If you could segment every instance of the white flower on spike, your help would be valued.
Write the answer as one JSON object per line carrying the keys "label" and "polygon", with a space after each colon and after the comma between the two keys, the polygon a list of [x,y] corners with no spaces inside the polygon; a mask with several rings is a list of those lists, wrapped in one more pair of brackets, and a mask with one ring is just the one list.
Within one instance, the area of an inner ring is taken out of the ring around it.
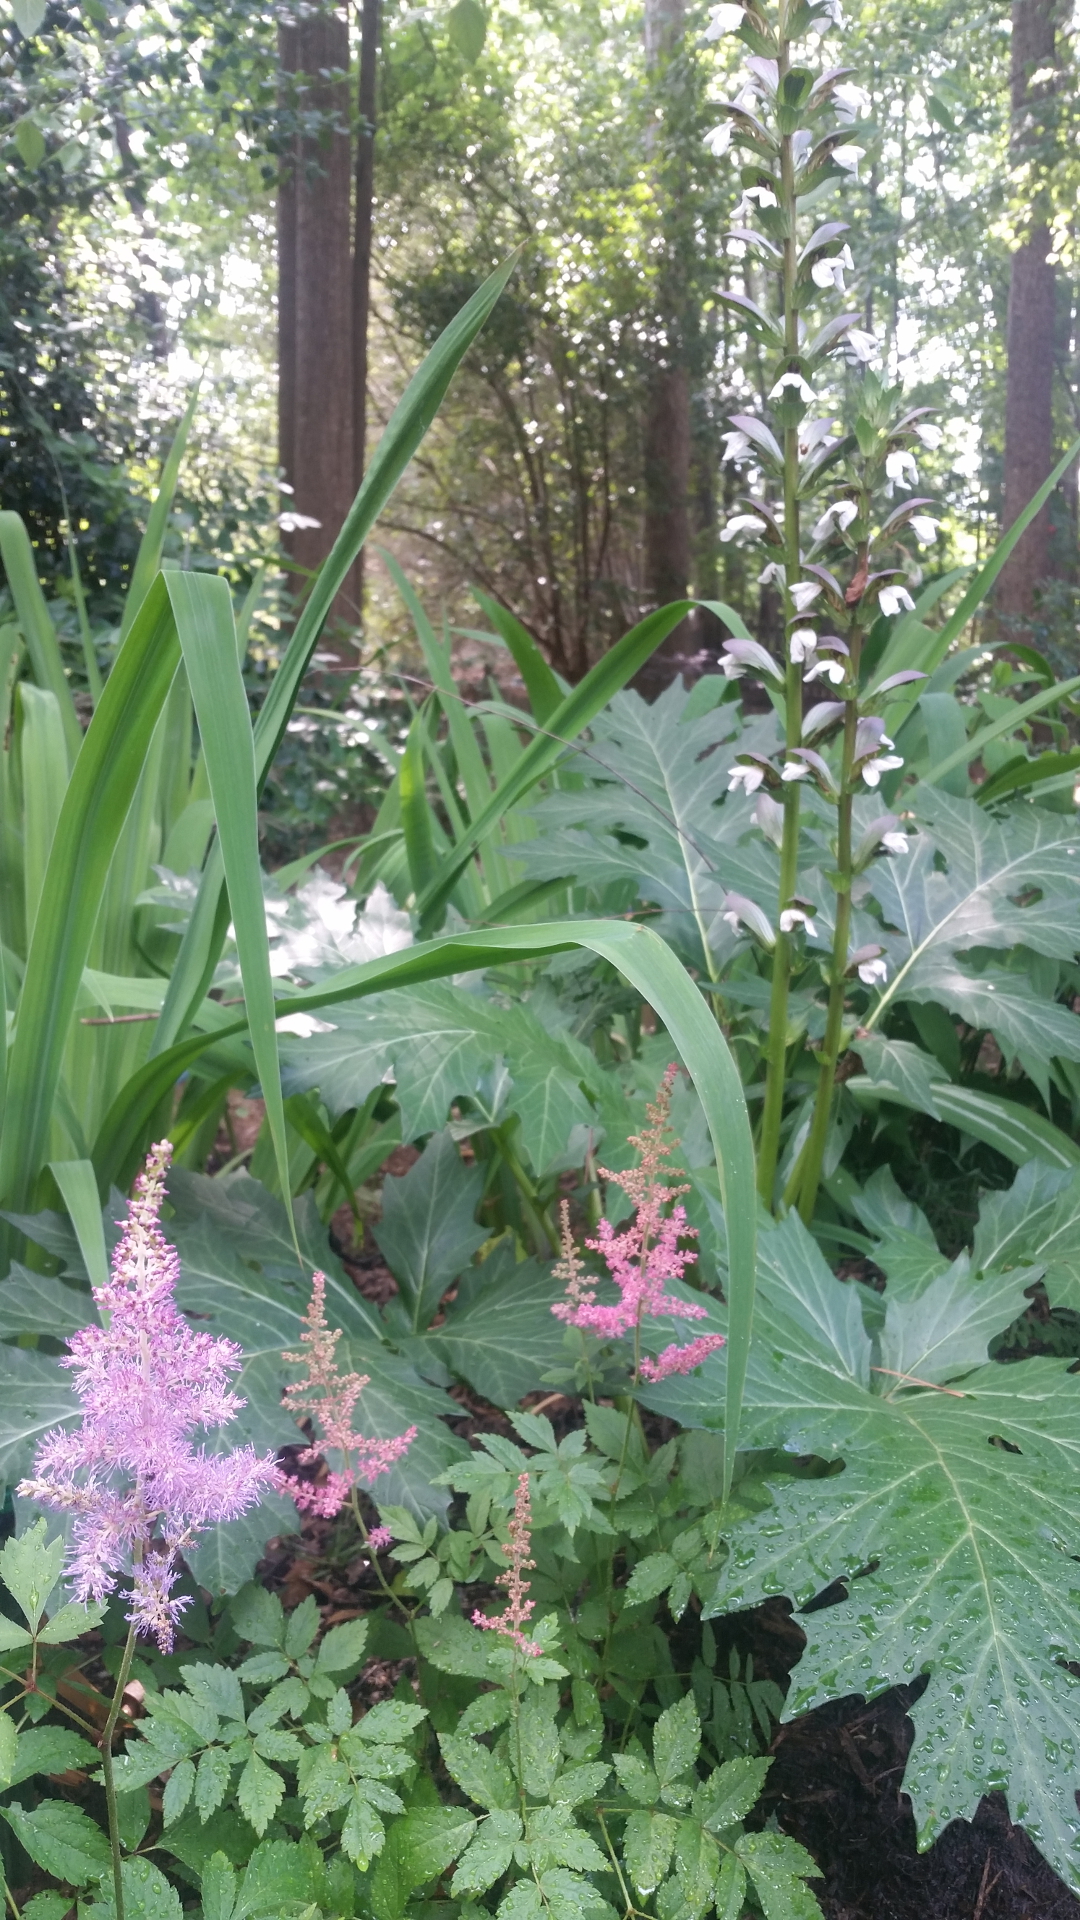
{"label": "white flower on spike", "polygon": [[785,566],[780,562],[773,561],[768,563],[761,573],[757,578],[757,585],[766,586],[771,584],[784,585],[786,578]]}
{"label": "white flower on spike", "polygon": [[864,156],[866,150],[856,145],[845,144],[837,147],[833,150],[831,157],[842,170],[851,175],[854,180],[858,181],[858,171],[859,163]]}
{"label": "white flower on spike", "polygon": [[768,395],[770,399],[782,398],[788,388],[794,390],[805,403],[810,404],[814,398],[813,390],[803,377],[796,372],[790,370],[781,376]]}
{"label": "white flower on spike", "polygon": [[812,268],[812,278],[815,285],[823,289],[831,287],[840,292],[845,292],[844,269],[853,269],[854,263],[850,248],[846,244],[838,255],[817,261]]}
{"label": "white flower on spike", "polygon": [[823,9],[806,30],[820,36],[829,30],[830,26],[843,28],[845,21],[840,0],[826,0]]}
{"label": "white flower on spike", "polygon": [[808,609],[821,594],[822,589],[819,583],[808,581],[802,581],[794,584],[790,590],[792,602],[798,615],[805,613]]}
{"label": "white flower on spike", "polygon": [[725,122],[710,131],[704,138],[703,143],[714,158],[721,158],[729,150],[732,140],[734,130],[731,122]]}
{"label": "white flower on spike", "polygon": [[846,668],[841,661],[829,658],[825,658],[816,662],[803,676],[804,684],[809,684],[816,680],[823,678],[835,687],[842,685],[846,676]]}
{"label": "white flower on spike", "polygon": [[798,430],[799,438],[798,444],[800,457],[804,457],[833,436],[833,430],[837,423],[833,417],[827,417],[816,420],[806,419],[801,423]]}
{"label": "white flower on spike", "polygon": [[858,968],[858,975],[861,981],[869,987],[879,983],[883,984],[887,981],[888,973],[887,960],[883,957],[876,957],[863,962]]}
{"label": "white flower on spike", "polygon": [[783,933],[791,933],[802,927],[808,936],[816,937],[817,930],[814,922],[803,910],[796,908],[787,908],[782,911],[780,917],[780,928]]}
{"label": "white flower on spike", "polygon": [[789,784],[800,781],[808,777],[810,770],[809,766],[801,762],[787,761],[780,772],[782,781]]}
{"label": "white flower on spike", "polygon": [[837,531],[844,532],[857,517],[858,509],[855,503],[848,501],[838,501],[828,508],[812,529],[812,536],[815,542],[823,541]]}
{"label": "white flower on spike", "polygon": [[888,831],[882,835],[881,845],[888,853],[896,855],[906,854],[909,849],[909,843],[908,836],[899,830]]}
{"label": "white flower on spike", "polygon": [[941,428],[931,423],[917,423],[914,427],[914,431],[923,446],[930,450],[934,450],[940,446],[943,438],[943,432]]}
{"label": "white flower on spike", "polygon": [[725,462],[733,461],[738,464],[751,450],[752,443],[748,435],[738,429],[723,434],[724,452],[721,459]]}
{"label": "white flower on spike", "polygon": [[709,22],[704,35],[705,41],[714,41],[727,34],[737,31],[746,17],[742,5],[725,3],[711,8]]}
{"label": "white flower on spike", "polygon": [[741,788],[747,795],[753,795],[764,783],[764,770],[759,766],[737,765],[731,768],[728,778],[728,793],[735,792]]}
{"label": "white flower on spike", "polygon": [[812,656],[817,646],[817,635],[814,629],[807,627],[799,627],[792,632],[789,642],[790,657],[793,662],[802,663]]}
{"label": "white flower on spike", "polygon": [[915,458],[909,451],[902,449],[895,449],[887,455],[885,466],[886,475],[890,481],[913,486],[918,485],[918,472]]}
{"label": "white flower on spike", "polygon": [[832,99],[842,123],[848,124],[869,113],[871,106],[871,97],[865,89],[853,84],[841,83],[833,89]]}
{"label": "white flower on spike", "polygon": [[757,90],[751,81],[745,81],[730,104],[744,112],[753,113],[758,105]]}
{"label": "white flower on spike", "polygon": [[[882,773],[902,767],[904,763],[903,758],[894,754],[884,754],[869,761],[862,767],[862,776],[868,787],[875,789],[879,786]],[[891,741],[883,744],[892,745]]]}
{"label": "white flower on spike", "polygon": [[878,353],[878,344],[874,335],[863,329],[850,328],[844,336],[843,345],[852,360],[865,366]]}
{"label": "white flower on spike", "polygon": [[767,186],[757,185],[744,189],[743,202],[755,202],[761,208],[777,207],[778,203],[777,196]]}
{"label": "white flower on spike", "polygon": [[908,591],[901,586],[893,584],[881,588],[878,598],[880,612],[889,618],[904,610],[909,611],[914,610],[914,600]]}
{"label": "white flower on spike", "polygon": [[741,533],[747,532],[757,534],[766,530],[766,522],[756,515],[750,514],[741,514],[733,517],[721,531],[720,538],[722,542],[728,542]]}
{"label": "white flower on spike", "polygon": [[939,523],[934,520],[927,515],[914,514],[908,523],[920,542],[928,542],[936,537]]}

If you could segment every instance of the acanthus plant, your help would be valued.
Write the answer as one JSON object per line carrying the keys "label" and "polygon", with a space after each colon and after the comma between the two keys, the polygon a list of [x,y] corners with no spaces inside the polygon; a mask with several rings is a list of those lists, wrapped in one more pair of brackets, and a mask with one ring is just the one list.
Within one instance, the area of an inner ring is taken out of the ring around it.
{"label": "acanthus plant", "polygon": [[[853,825],[855,795],[877,793],[884,777],[903,767],[881,711],[890,692],[926,676],[912,668],[884,677],[869,694],[859,684],[864,644],[875,621],[911,611],[912,542],[936,538],[931,499],[918,494],[917,455],[942,437],[925,409],[905,407],[902,390],[872,368],[878,345],[844,295],[853,260],[846,222],[818,216],[825,197],[856,175],[870,136],[860,125],[870,102],[843,65],[815,68],[805,57],[815,41],[841,19],[836,0],[812,6],[783,0],[775,7],[727,5],[714,10],[713,32],[736,31],[750,50],[741,84],[712,143],[715,152],[739,149],[743,190],[733,237],[775,278],[776,315],[740,291],[721,294],[769,356],[769,419],[733,414],[724,457],[751,472],[749,491],[720,537],[751,541],[765,563],[758,580],[775,586],[782,606],[784,643],[779,659],[753,639],[728,641],[721,665],[730,678],[752,673],[764,681],[783,720],[783,747],[777,754],[743,753],[730,773],[731,789],[760,794],[758,824],[780,843],[779,895],[775,928],[738,895],[729,899],[729,921],[773,948],[764,1103],[759,1138],[759,1189],[768,1205],[781,1198],[811,1219],[822,1171],[836,1068],[850,1028],[845,996],[852,978],[873,986],[886,978],[887,964],[876,944],[852,948],[852,895],[857,876],[877,854],[903,850],[900,822],[885,810],[856,841]],[[781,1195],[775,1193],[784,1110],[789,989],[807,937],[815,936],[814,904],[799,892],[803,784],[811,784],[834,814],[832,886],[836,894],[825,1028],[810,1126]],[[837,411],[835,362],[857,370],[853,429],[848,432]]]}

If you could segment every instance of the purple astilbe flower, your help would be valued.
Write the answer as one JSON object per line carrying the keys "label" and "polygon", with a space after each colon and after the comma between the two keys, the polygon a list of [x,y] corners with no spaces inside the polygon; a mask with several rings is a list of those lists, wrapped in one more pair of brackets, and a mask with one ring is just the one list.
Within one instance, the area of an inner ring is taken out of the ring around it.
{"label": "purple astilbe flower", "polygon": [[244,1403],[226,1384],[243,1359],[237,1344],[192,1328],[174,1303],[180,1261],[158,1225],[172,1146],[165,1141],[152,1148],[134,1190],[108,1282],[92,1291],[107,1324],[85,1328],[72,1337],[64,1364],[72,1370],[84,1414],[78,1426],[48,1433],[39,1446],[33,1474],[18,1491],[46,1507],[74,1515],[69,1573],[78,1601],[103,1600],[116,1589],[117,1575],[131,1573],[131,1623],[168,1652],[186,1600],[173,1594],[180,1556],[207,1526],[238,1517],[281,1481],[272,1455],[259,1457],[250,1445],[215,1455],[191,1444],[194,1432],[226,1425]]}
{"label": "purple astilbe flower", "polygon": [[[656,1101],[647,1106],[648,1127],[629,1141],[638,1151],[638,1166],[625,1172],[599,1171],[624,1189],[636,1209],[632,1225],[618,1233],[606,1218],[600,1219],[597,1236],[585,1245],[602,1256],[621,1296],[615,1304],[598,1303],[570,1234],[568,1205],[562,1208],[563,1258],[553,1272],[566,1282],[566,1298],[550,1310],[565,1323],[611,1339],[633,1333],[636,1353],[644,1320],[669,1316],[693,1320],[706,1318],[706,1307],[665,1293],[666,1282],[682,1279],[686,1268],[697,1260],[696,1252],[679,1250],[679,1238],[696,1237],[697,1230],[688,1224],[681,1199],[688,1186],[667,1184],[665,1177],[681,1170],[664,1165],[672,1153],[669,1118],[671,1096],[678,1068],[673,1064],[666,1070]],[[722,1335],[704,1334],[685,1347],[672,1344],[655,1361],[643,1360],[634,1370],[654,1384],[674,1373],[688,1372],[726,1343]]]}

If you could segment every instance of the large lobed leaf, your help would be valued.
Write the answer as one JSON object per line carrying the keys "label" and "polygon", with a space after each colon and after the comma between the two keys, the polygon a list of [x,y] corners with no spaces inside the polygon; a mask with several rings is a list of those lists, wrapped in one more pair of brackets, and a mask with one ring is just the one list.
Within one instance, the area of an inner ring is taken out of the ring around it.
{"label": "large lobed leaf", "polygon": [[[1026,1190],[984,1213],[981,1249],[1001,1263],[996,1271],[943,1262],[914,1219],[894,1221],[888,1235],[909,1262],[887,1285],[884,1312],[868,1290],[836,1280],[796,1217],[762,1235],[755,1339],[747,1379],[743,1441],[843,1463],[842,1471],[822,1479],[775,1480],[772,1507],[740,1522],[709,1610],[718,1613],[782,1592],[804,1605],[836,1580],[849,1583],[845,1598],[802,1618],[809,1641],[786,1705],[789,1714],[852,1691],[868,1696],[928,1673],[926,1691],[910,1710],[917,1730],[905,1777],[924,1846],[952,1819],[971,1816],[982,1793],[1003,1788],[1012,1810],[1063,1877],[1080,1886],[1075,1850],[1080,1834],[1075,1727],[1080,1683],[1067,1666],[1080,1648],[1080,1490],[1080,1385],[1062,1361],[1039,1358],[1008,1365],[984,1364],[988,1336],[1010,1324],[1039,1270],[1019,1263],[1038,1251],[1016,1236]],[[724,1359],[717,1355],[693,1378],[648,1394],[649,1403],[691,1425],[718,1426]],[[926,1266],[921,1284],[912,1243],[922,1239]]]}

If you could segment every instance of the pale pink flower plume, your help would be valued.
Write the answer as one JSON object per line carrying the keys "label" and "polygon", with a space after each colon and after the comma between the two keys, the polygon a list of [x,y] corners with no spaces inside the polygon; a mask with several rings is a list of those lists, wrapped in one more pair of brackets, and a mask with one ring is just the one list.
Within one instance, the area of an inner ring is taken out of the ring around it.
{"label": "pale pink flower plume", "polygon": [[386,1472],[403,1456],[419,1431],[415,1425],[399,1436],[383,1440],[363,1436],[353,1431],[353,1414],[358,1400],[370,1377],[339,1371],[334,1352],[342,1333],[328,1328],[325,1315],[325,1275],[317,1270],[313,1275],[312,1294],[301,1339],[302,1353],[284,1353],[285,1360],[305,1368],[304,1377],[286,1387],[282,1402],[292,1413],[309,1418],[321,1429],[321,1438],[300,1452],[300,1463],[315,1464],[331,1449],[343,1455],[343,1469],[329,1471],[325,1480],[317,1484],[282,1474],[281,1485],[302,1509],[324,1518],[334,1517],[348,1500],[353,1488]]}
{"label": "pale pink flower plume", "polygon": [[[629,1143],[638,1149],[638,1166],[620,1174],[601,1168],[603,1177],[621,1186],[636,1208],[632,1224],[619,1233],[605,1217],[599,1223],[597,1239],[587,1240],[585,1245],[602,1256],[621,1295],[615,1304],[598,1303],[570,1233],[568,1205],[562,1207],[562,1258],[553,1272],[566,1283],[566,1298],[551,1309],[564,1323],[613,1339],[637,1331],[644,1320],[670,1316],[698,1321],[708,1316],[706,1307],[665,1293],[666,1282],[683,1279],[686,1268],[697,1260],[696,1252],[680,1250],[678,1240],[696,1236],[697,1230],[689,1225],[680,1197],[689,1187],[667,1184],[663,1177],[681,1170],[663,1165],[674,1150],[669,1127],[670,1100],[678,1068],[674,1063],[666,1071],[655,1102],[647,1105],[648,1124],[641,1136],[631,1136]],[[642,1361],[640,1371],[650,1382],[690,1370],[725,1341],[721,1335],[704,1335],[685,1348],[670,1345],[656,1361]]]}
{"label": "pale pink flower plume", "polygon": [[108,1324],[84,1328],[70,1339],[64,1365],[72,1369],[84,1416],[77,1427],[49,1432],[39,1445],[34,1473],[18,1490],[44,1507],[74,1514],[69,1572],[78,1601],[103,1600],[115,1590],[117,1574],[132,1574],[130,1621],[168,1652],[186,1599],[173,1596],[179,1557],[206,1527],[243,1515],[279,1478],[272,1456],[258,1456],[250,1446],[211,1455],[191,1444],[193,1432],[226,1425],[244,1403],[226,1385],[243,1361],[236,1343],[191,1328],[174,1299],[180,1261],[158,1225],[172,1146],[166,1141],[152,1148],[129,1205],[124,1232],[113,1257],[110,1279],[92,1293]]}
{"label": "pale pink flower plume", "polygon": [[394,1537],[390,1528],[383,1525],[379,1525],[369,1530],[367,1541],[368,1546],[375,1551],[381,1551],[390,1547]]}
{"label": "pale pink flower plume", "polygon": [[542,1647],[522,1632],[534,1609],[534,1602],[529,1596],[529,1583],[525,1575],[536,1564],[530,1557],[531,1533],[531,1509],[528,1471],[524,1471],[518,1477],[513,1516],[509,1524],[508,1567],[497,1576],[496,1583],[506,1591],[509,1603],[501,1615],[490,1618],[477,1609],[472,1616],[472,1622],[480,1628],[500,1632],[512,1641],[526,1656],[535,1657],[542,1653]]}

